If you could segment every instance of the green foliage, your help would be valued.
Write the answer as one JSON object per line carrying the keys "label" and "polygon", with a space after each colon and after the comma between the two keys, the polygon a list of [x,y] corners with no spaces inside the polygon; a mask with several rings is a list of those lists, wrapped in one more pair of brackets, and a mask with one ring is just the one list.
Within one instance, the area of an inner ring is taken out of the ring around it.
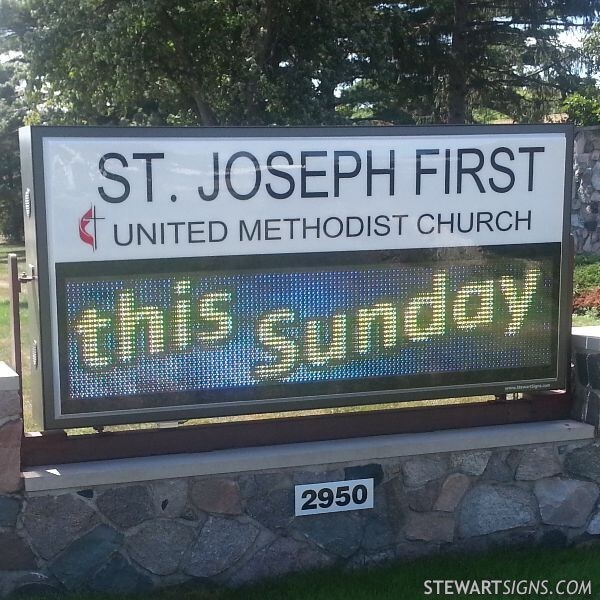
{"label": "green foliage", "polygon": [[583,50],[591,67],[600,68],[600,24],[596,23],[591,29],[584,41],[583,46]]}
{"label": "green foliage", "polygon": [[411,0],[402,3],[359,0],[110,0],[3,0],[4,20],[20,40],[30,67],[28,83],[31,123],[123,124],[290,125],[357,123],[421,123],[484,120],[495,111],[518,121],[541,120],[549,111],[558,108],[564,95],[578,89],[580,52],[564,47],[558,35],[568,27],[584,27],[598,11],[596,0],[564,0],[558,3],[535,0],[530,2],[446,0]]}
{"label": "green foliage", "polygon": [[575,262],[573,280],[573,289],[575,296],[577,294],[575,311],[573,317],[573,326],[579,326],[596,325],[600,324],[600,313],[597,307],[577,308],[578,303],[577,299],[582,300],[580,295],[600,287],[600,256],[586,253],[575,255]]}
{"label": "green foliage", "polygon": [[564,95],[576,90],[580,84],[581,51],[562,44],[560,33],[568,28],[587,27],[598,11],[598,2],[575,0],[553,3],[537,0],[529,2],[495,1],[469,2],[465,0],[410,0],[402,3],[377,3],[377,10],[386,15],[380,35],[388,40],[381,48],[383,54],[369,59],[364,79],[371,81],[380,96],[383,90],[386,97],[374,100],[374,118],[385,112],[389,121],[408,113],[415,123],[478,121],[482,111],[496,111],[518,122],[539,121],[559,108]]}
{"label": "green foliage", "polygon": [[487,108],[473,108],[472,113],[473,122],[481,124],[489,124],[499,122],[503,122],[510,121],[510,117],[507,115],[495,110]]}
{"label": "green foliage", "polygon": [[0,64],[0,233],[7,241],[14,242],[23,241],[23,216],[21,199],[20,176],[20,168],[18,150],[18,128],[22,125],[25,112],[20,88],[22,84],[23,66],[20,59],[16,58]]}
{"label": "green foliage", "polygon": [[587,126],[600,125],[600,93],[597,93],[592,96],[577,92],[568,96],[563,103],[563,109],[568,115],[570,121],[579,126]]}
{"label": "green foliage", "polygon": [[574,293],[578,293],[598,287],[600,287],[600,256],[586,254],[577,256],[574,271],[573,283],[574,285]]}
{"label": "green foliage", "polygon": [[595,264],[600,262],[600,256],[595,254],[586,252],[582,252],[575,255],[574,263],[576,270],[578,266],[586,265]]}
{"label": "green foliage", "polygon": [[596,80],[591,77],[592,73],[600,71],[600,24],[595,24],[586,36],[583,42],[583,54],[588,71],[588,76],[579,89],[564,99],[563,110],[569,115],[569,120],[579,126],[593,126],[600,125],[600,88]]}
{"label": "green foliage", "polygon": [[23,224],[23,215],[19,193],[0,196],[0,232],[5,240],[11,243],[22,242],[24,237]]}
{"label": "green foliage", "polygon": [[364,27],[370,20],[368,5],[360,0],[183,0],[175,3],[168,0],[114,0],[102,2],[95,0],[13,0],[15,20],[25,24],[21,38],[30,64],[29,91],[38,122],[241,125],[337,123],[344,120],[336,111],[336,88],[355,79],[360,50],[372,45]]}
{"label": "green foliage", "polygon": [[600,315],[597,309],[589,309],[578,313],[574,313],[572,319],[572,324],[574,327],[593,326],[600,325]]}

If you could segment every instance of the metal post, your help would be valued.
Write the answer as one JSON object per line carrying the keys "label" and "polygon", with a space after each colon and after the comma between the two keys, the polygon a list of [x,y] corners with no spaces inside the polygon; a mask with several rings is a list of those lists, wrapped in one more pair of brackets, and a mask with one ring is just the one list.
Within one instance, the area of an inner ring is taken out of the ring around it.
{"label": "metal post", "polygon": [[22,384],[21,336],[21,332],[19,310],[19,299],[21,288],[21,284],[18,270],[17,255],[11,252],[8,256],[9,289],[10,301],[10,317],[12,366],[19,377],[20,392]]}

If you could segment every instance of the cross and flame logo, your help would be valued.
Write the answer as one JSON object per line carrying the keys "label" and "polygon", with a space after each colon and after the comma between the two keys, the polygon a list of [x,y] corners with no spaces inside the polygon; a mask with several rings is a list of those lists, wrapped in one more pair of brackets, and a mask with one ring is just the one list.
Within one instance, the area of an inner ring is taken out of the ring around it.
{"label": "cross and flame logo", "polygon": [[[97,221],[105,219],[97,216],[94,204],[82,216],[79,221],[79,236],[82,241],[92,247],[93,251],[96,251],[97,247]],[[92,226],[92,232],[88,231],[91,222]]]}

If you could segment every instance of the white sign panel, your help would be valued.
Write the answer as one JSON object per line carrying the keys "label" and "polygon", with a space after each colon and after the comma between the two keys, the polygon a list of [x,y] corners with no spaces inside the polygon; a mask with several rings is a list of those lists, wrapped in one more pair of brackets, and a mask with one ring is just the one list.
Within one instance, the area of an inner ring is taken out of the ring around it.
{"label": "white sign panel", "polygon": [[557,133],[541,134],[324,137],[237,137],[177,140],[169,137],[115,138],[44,138],[44,154],[49,256],[51,262],[123,260],[174,257],[294,253],[471,246],[561,241],[563,214],[565,135]]}

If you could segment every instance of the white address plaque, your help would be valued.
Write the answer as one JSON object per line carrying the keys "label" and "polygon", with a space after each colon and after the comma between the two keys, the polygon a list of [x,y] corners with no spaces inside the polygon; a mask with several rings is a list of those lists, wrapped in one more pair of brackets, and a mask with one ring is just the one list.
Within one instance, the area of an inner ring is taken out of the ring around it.
{"label": "white address plaque", "polygon": [[299,516],[373,508],[374,496],[374,479],[370,478],[344,481],[299,485],[295,486],[295,515]]}

